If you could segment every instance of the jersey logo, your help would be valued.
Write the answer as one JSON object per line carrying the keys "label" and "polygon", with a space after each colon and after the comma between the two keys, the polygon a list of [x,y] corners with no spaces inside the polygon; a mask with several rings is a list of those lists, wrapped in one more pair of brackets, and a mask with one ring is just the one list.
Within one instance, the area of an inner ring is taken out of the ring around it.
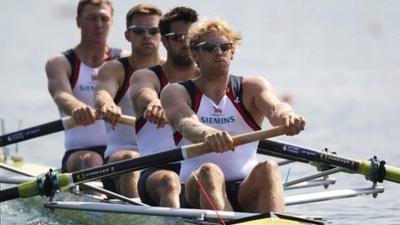
{"label": "jersey logo", "polygon": [[96,73],[92,73],[91,76],[91,80],[92,82],[96,82],[97,80],[97,74]]}
{"label": "jersey logo", "polygon": [[237,96],[234,101],[236,104],[240,103],[240,100],[238,96]]}
{"label": "jersey logo", "polygon": [[213,106],[214,114],[222,114],[222,109],[219,108],[215,106]]}

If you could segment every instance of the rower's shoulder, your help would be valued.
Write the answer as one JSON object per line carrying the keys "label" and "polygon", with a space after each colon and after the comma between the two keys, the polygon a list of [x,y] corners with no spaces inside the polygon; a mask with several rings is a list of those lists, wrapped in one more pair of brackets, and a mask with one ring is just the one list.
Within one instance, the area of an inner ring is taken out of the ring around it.
{"label": "rower's shoulder", "polygon": [[117,59],[115,59],[108,61],[104,62],[99,69],[100,70],[119,70],[124,68],[123,65],[119,59],[118,57]]}
{"label": "rower's shoulder", "polygon": [[154,71],[149,68],[141,68],[143,69],[138,69],[134,71],[131,78],[131,82],[139,82],[145,80],[151,80],[158,81],[157,75]]}
{"label": "rower's shoulder", "polygon": [[259,75],[254,75],[256,76],[247,76],[243,77],[243,86],[246,87],[252,87],[250,88],[256,87],[267,88],[271,88],[271,85],[264,77]]}
{"label": "rower's shoulder", "polygon": [[57,54],[50,56],[47,60],[46,65],[51,65],[49,66],[56,64],[63,64],[68,63],[68,59],[66,58],[64,54],[60,53],[57,53]]}
{"label": "rower's shoulder", "polygon": [[59,53],[57,54],[52,56],[48,58],[48,59],[45,66],[46,72],[49,76],[50,75],[56,72],[57,73],[63,72],[68,73],[72,69],[68,60],[63,54]]}
{"label": "rower's shoulder", "polygon": [[122,78],[124,74],[124,67],[121,62],[117,59],[113,59],[115,60],[108,61],[103,63],[101,67],[99,68],[98,77],[100,78],[105,77],[109,77]]}
{"label": "rower's shoulder", "polygon": [[185,87],[178,82],[179,83],[169,83],[165,86],[161,92],[161,96],[167,96],[167,98],[169,98],[173,96],[182,97],[188,94]]}

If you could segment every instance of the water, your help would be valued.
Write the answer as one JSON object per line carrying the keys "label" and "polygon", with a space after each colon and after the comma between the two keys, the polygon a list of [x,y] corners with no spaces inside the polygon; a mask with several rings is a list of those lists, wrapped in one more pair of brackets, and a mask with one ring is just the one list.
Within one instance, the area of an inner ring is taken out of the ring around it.
{"label": "water", "polygon": [[[244,75],[263,75],[272,83],[279,95],[292,95],[294,108],[308,120],[306,130],[301,136],[280,138],[293,143],[318,149],[326,147],[348,157],[363,159],[376,155],[395,166],[399,166],[400,151],[396,148],[400,138],[400,102],[399,98],[400,68],[399,15],[400,1],[366,1],[362,0],[346,1],[246,1],[206,1],[177,1],[173,3],[165,1],[150,1],[166,11],[180,4],[195,8],[202,17],[212,18],[217,16],[225,19],[243,35],[243,43],[232,64],[232,73]],[[79,40],[79,32],[74,22],[76,1],[64,0],[39,0],[29,3],[19,0],[2,0],[0,25],[3,29],[0,39],[2,46],[0,54],[0,117],[5,118],[7,131],[18,130],[18,119],[23,119],[22,127],[27,127],[58,119],[57,109],[48,94],[44,66],[47,58],[77,44]],[[369,196],[289,207],[287,211],[323,216],[332,224],[357,224],[361,223],[376,224],[400,224],[399,185],[385,181],[385,192],[374,199]],[[21,143],[19,147],[28,160],[58,166],[63,154],[63,135],[59,133]],[[25,208],[18,202],[2,203],[1,210],[2,224],[64,224],[58,220]],[[115,20],[110,42],[114,47],[130,48],[123,37],[125,12],[137,1],[115,1]],[[341,174],[336,176],[338,183],[335,188],[364,187],[371,185],[358,175]],[[309,174],[309,170],[294,166],[291,170],[301,174]],[[321,187],[311,190],[320,191]]]}

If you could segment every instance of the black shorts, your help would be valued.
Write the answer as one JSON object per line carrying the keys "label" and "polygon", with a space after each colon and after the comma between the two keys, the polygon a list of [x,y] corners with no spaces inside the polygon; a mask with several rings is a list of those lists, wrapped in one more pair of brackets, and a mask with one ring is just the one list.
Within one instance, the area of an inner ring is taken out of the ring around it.
{"label": "black shorts", "polygon": [[140,176],[138,183],[138,190],[141,201],[146,204],[153,206],[158,206],[151,197],[148,192],[146,186],[147,179],[155,172],[161,170],[169,170],[174,172],[179,175],[180,171],[181,164],[179,163],[171,163],[173,164],[168,164],[163,166],[155,167],[150,168],[142,170]]}
{"label": "black shorts", "polygon": [[[116,185],[114,181],[113,177],[106,177],[101,179],[103,186],[103,188],[107,190],[115,193],[120,194],[117,190],[116,187]],[[104,164],[108,164],[109,157],[108,157],[104,159]]]}
{"label": "black shorts", "polygon": [[61,170],[63,173],[68,171],[67,170],[66,165],[67,161],[71,154],[75,153],[75,152],[84,150],[89,151],[95,152],[99,154],[103,159],[104,162],[104,153],[106,149],[106,146],[96,146],[94,147],[82,148],[78,149],[74,149],[66,151],[63,157],[62,161],[62,165]]}
{"label": "black shorts", "polygon": [[[243,212],[243,210],[240,206],[238,200],[238,195],[240,184],[244,181],[242,180],[235,180],[233,181],[229,181],[225,182],[225,186],[228,199],[234,211],[239,212]],[[193,208],[187,201],[185,197],[185,189],[184,184],[182,184],[181,195],[180,194],[181,207],[184,208]]]}

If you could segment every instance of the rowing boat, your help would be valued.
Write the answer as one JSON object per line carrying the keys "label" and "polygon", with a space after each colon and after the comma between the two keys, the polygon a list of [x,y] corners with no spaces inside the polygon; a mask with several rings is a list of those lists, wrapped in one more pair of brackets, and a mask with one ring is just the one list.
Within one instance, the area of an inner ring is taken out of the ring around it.
{"label": "rowing boat", "polygon": [[[341,157],[331,154],[314,151],[310,149],[274,141],[264,141],[263,139],[283,134],[285,127],[277,127],[269,130],[263,130],[244,134],[233,137],[235,145],[261,140],[259,147],[259,153],[302,162],[316,166],[323,171],[294,180],[286,181],[282,184],[286,190],[296,189],[322,185],[326,188],[334,184],[334,180],[328,178],[329,175],[341,172],[359,173],[367,176],[374,183],[370,188],[337,190],[291,196],[285,198],[286,205],[305,204],[305,203],[357,196],[367,194],[376,195],[383,192],[384,188],[376,184],[385,180],[400,183],[400,169],[380,163],[376,160],[369,160],[359,161]],[[213,220],[222,215],[223,220],[228,220],[235,224],[254,224],[261,219],[263,224],[313,224],[321,224],[320,221],[309,220],[308,218],[289,215],[265,214],[254,214],[193,209],[175,209],[158,207],[138,206],[129,205],[124,202],[102,202],[97,199],[89,200],[85,194],[78,197],[74,194],[71,202],[65,194],[59,195],[62,201],[54,200],[45,204],[45,208],[55,209],[56,213],[66,211],[73,211],[73,218],[79,218],[78,214],[84,212],[93,212],[97,216],[88,218],[83,214],[86,220],[96,221],[95,225],[102,221],[106,224],[131,221],[136,219],[125,219],[125,216],[146,215],[146,217],[133,217],[137,218],[147,218],[151,215],[185,218],[191,222],[200,220]],[[77,185],[84,185],[88,182],[107,177],[162,164],[193,158],[208,153],[205,143],[199,143],[170,150],[152,155],[117,162],[98,167],[70,173],[61,173],[53,172],[38,176],[34,179],[4,190],[0,191],[0,200],[5,201],[19,198],[27,198],[38,195],[51,195],[55,191],[69,189]],[[50,184],[50,190],[46,190],[41,184]],[[282,165],[288,165],[287,161],[278,163]],[[16,167],[17,164],[9,164],[8,167]],[[15,168],[9,171],[16,172]],[[23,168],[24,164],[19,164]]]}
{"label": "rowing boat", "polygon": [[[114,224],[112,225],[126,224],[126,221],[130,221],[134,224],[142,224],[146,221],[152,224],[162,224],[164,220],[163,218],[153,216],[144,218],[140,216],[126,214],[121,217],[121,214],[96,212],[89,212],[81,210],[72,211],[66,210],[43,210],[43,202],[47,203],[45,198],[36,195],[36,197],[19,199],[22,206],[27,209],[31,207],[42,211],[41,212],[59,220],[70,221],[75,223],[93,225]],[[31,181],[33,176],[35,176],[46,173],[51,167],[45,165],[25,162],[18,157],[20,160],[16,161],[12,160],[0,161],[0,167],[9,173],[2,171],[3,176],[0,177],[1,183],[7,183],[11,184]],[[79,202],[110,202],[105,198],[83,193],[76,189],[71,189],[71,191],[61,192],[57,193],[51,201],[52,202],[62,201]],[[19,174],[21,176],[15,176],[15,174]]]}
{"label": "rowing boat", "polygon": [[[290,225],[313,224],[323,224],[319,221],[315,221],[304,217],[283,214],[269,213],[265,214],[233,212],[191,209],[176,209],[161,207],[150,207],[125,204],[119,201],[111,201],[101,198],[74,191],[75,192],[60,192],[49,202],[44,203],[45,207],[53,210],[45,212],[55,218],[60,218],[69,220],[83,224],[94,225],[111,224],[115,225],[126,224],[128,220],[130,224],[165,224],[165,216],[169,222],[174,221],[174,225],[177,220],[172,218],[184,218],[177,224],[185,224],[185,221],[195,222],[214,221],[218,219],[218,215],[229,221],[229,224],[257,224],[261,222],[266,225],[271,224],[285,224]],[[50,167],[39,164],[27,163],[23,161],[16,162],[12,161],[0,162],[0,167],[12,172],[28,176],[38,175],[47,171]],[[38,197],[19,199],[25,207],[37,208],[43,204],[43,198]],[[16,183],[29,180],[29,178],[17,177],[5,179],[0,177],[1,182]]]}

